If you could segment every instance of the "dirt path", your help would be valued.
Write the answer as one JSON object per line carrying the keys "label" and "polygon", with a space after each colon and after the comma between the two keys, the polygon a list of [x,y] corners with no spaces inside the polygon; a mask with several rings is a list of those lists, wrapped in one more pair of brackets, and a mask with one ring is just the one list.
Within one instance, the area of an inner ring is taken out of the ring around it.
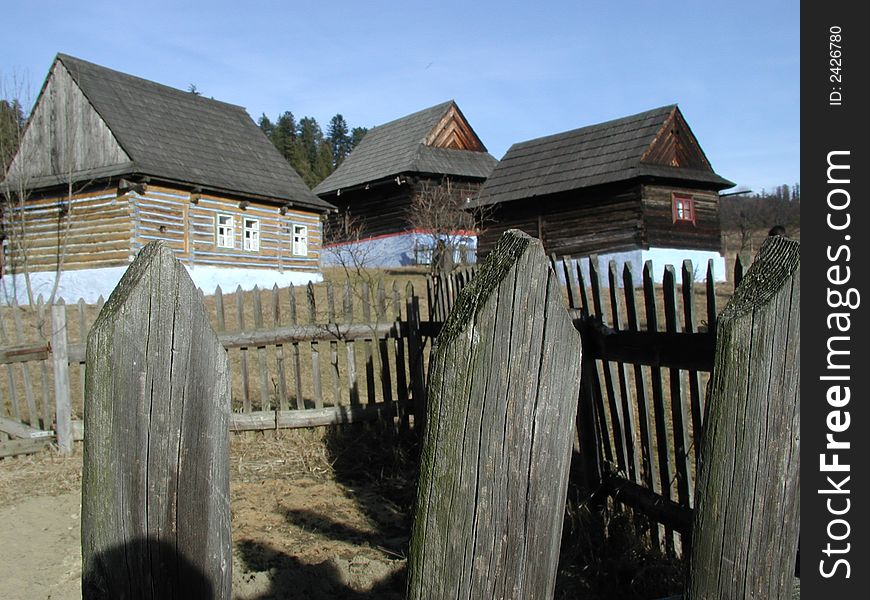
{"label": "dirt path", "polygon": [[55,496],[46,496],[23,500],[15,505],[0,509],[0,597],[9,600],[81,600],[80,495],[74,492]]}

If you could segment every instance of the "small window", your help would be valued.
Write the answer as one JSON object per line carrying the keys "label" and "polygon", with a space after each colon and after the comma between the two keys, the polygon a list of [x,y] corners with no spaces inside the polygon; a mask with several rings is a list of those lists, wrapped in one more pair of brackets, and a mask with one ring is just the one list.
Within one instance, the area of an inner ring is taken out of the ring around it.
{"label": "small window", "polygon": [[672,210],[674,223],[681,222],[689,222],[693,224],[696,222],[695,215],[694,200],[692,196],[683,194],[675,194],[673,196],[673,205]]}
{"label": "small window", "polygon": [[307,256],[308,252],[307,226],[301,225],[293,225],[293,230],[292,251],[293,255],[302,256]]}
{"label": "small window", "polygon": [[234,248],[234,219],[232,215],[224,214],[218,214],[216,218],[216,246],[224,248]]}
{"label": "small window", "polygon": [[259,251],[259,219],[245,218],[243,220],[243,249],[249,251]]}

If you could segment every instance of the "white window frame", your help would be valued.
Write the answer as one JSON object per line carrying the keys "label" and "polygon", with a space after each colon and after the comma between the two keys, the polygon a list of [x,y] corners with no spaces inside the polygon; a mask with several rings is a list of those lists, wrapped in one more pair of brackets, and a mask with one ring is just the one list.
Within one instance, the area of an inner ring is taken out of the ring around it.
{"label": "white window frame", "polygon": [[[215,243],[218,248],[226,248],[233,249],[235,241],[235,220],[234,215],[226,213],[218,213],[215,217]],[[229,219],[227,223],[220,223],[223,218]]]}
{"label": "white window frame", "polygon": [[260,223],[259,219],[243,217],[243,236],[242,238],[243,250],[249,251],[258,252],[260,248]]}
{"label": "white window frame", "polygon": [[295,256],[308,256],[308,228],[306,225],[294,224],[292,226],[292,254]]}

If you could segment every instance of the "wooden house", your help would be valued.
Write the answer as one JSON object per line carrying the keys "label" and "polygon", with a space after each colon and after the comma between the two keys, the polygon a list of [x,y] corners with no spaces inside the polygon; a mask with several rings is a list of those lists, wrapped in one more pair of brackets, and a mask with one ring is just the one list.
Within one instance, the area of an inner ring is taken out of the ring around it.
{"label": "wooden house", "polygon": [[320,280],[321,218],[333,207],[313,194],[257,127],[243,108],[172,88],[59,53],[49,71],[3,184],[6,198],[3,214],[5,269],[3,280],[7,298],[12,290],[21,300],[24,272],[30,273],[34,294],[48,294],[60,270],[59,296],[69,300],[92,299],[109,293],[140,248],[152,240],[165,240],[189,271],[195,283],[209,293],[219,284],[226,288],[281,285]]}
{"label": "wooden house", "polygon": [[489,208],[491,220],[479,238],[479,253],[486,254],[506,229],[519,228],[542,240],[547,251],[562,256],[585,256],[598,253],[604,268],[611,257],[621,263],[632,262],[638,272],[645,260],[653,260],[659,278],[662,264],[679,264],[687,257],[704,271],[708,259],[714,259],[717,276],[724,277],[724,261],[720,253],[719,191],[735,185],[715,173],[677,105],[670,105],[623,118],[513,145],[496,167],[471,206]]}
{"label": "wooden house", "polygon": [[[397,266],[427,262],[431,257],[432,234],[409,217],[409,209],[415,196],[441,186],[463,201],[475,197],[481,185],[497,162],[489,153],[454,101],[448,101],[373,128],[339,167],[313,190],[321,198],[337,206],[339,211],[329,218],[334,230],[341,231],[343,222],[352,221],[359,227],[352,246],[364,253],[370,265]],[[462,236],[464,249],[455,248],[459,260],[466,260],[465,250],[473,256],[477,236],[471,229]],[[334,259],[339,257],[350,241],[341,235],[327,242]],[[323,260],[330,260],[330,250],[328,246]]]}

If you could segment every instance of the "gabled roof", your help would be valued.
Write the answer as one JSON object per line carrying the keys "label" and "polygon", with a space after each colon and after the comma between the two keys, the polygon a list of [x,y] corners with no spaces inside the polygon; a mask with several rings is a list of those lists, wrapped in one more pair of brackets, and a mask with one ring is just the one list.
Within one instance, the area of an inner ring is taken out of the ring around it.
{"label": "gabled roof", "polygon": [[456,104],[451,100],[376,127],[372,128],[336,171],[314,188],[315,194],[324,195],[398,175],[415,173],[449,175],[484,179],[488,176],[497,162],[488,152],[467,122]]}
{"label": "gabled roof", "polygon": [[681,181],[715,189],[723,189],[735,185],[715,173],[676,105],[669,105],[634,115],[566,132],[515,144],[511,147],[486,181],[477,200],[471,203],[476,206],[487,205],[591,187],[597,185],[646,177]]}
{"label": "gabled roof", "polygon": [[[314,195],[261,131],[242,107],[206,98],[107,68],[64,54],[58,54],[55,62],[63,65],[131,161],[110,169],[112,175],[134,173],[202,187],[210,190],[257,196],[321,210],[329,210],[332,206]],[[107,169],[97,169],[102,176]]]}

